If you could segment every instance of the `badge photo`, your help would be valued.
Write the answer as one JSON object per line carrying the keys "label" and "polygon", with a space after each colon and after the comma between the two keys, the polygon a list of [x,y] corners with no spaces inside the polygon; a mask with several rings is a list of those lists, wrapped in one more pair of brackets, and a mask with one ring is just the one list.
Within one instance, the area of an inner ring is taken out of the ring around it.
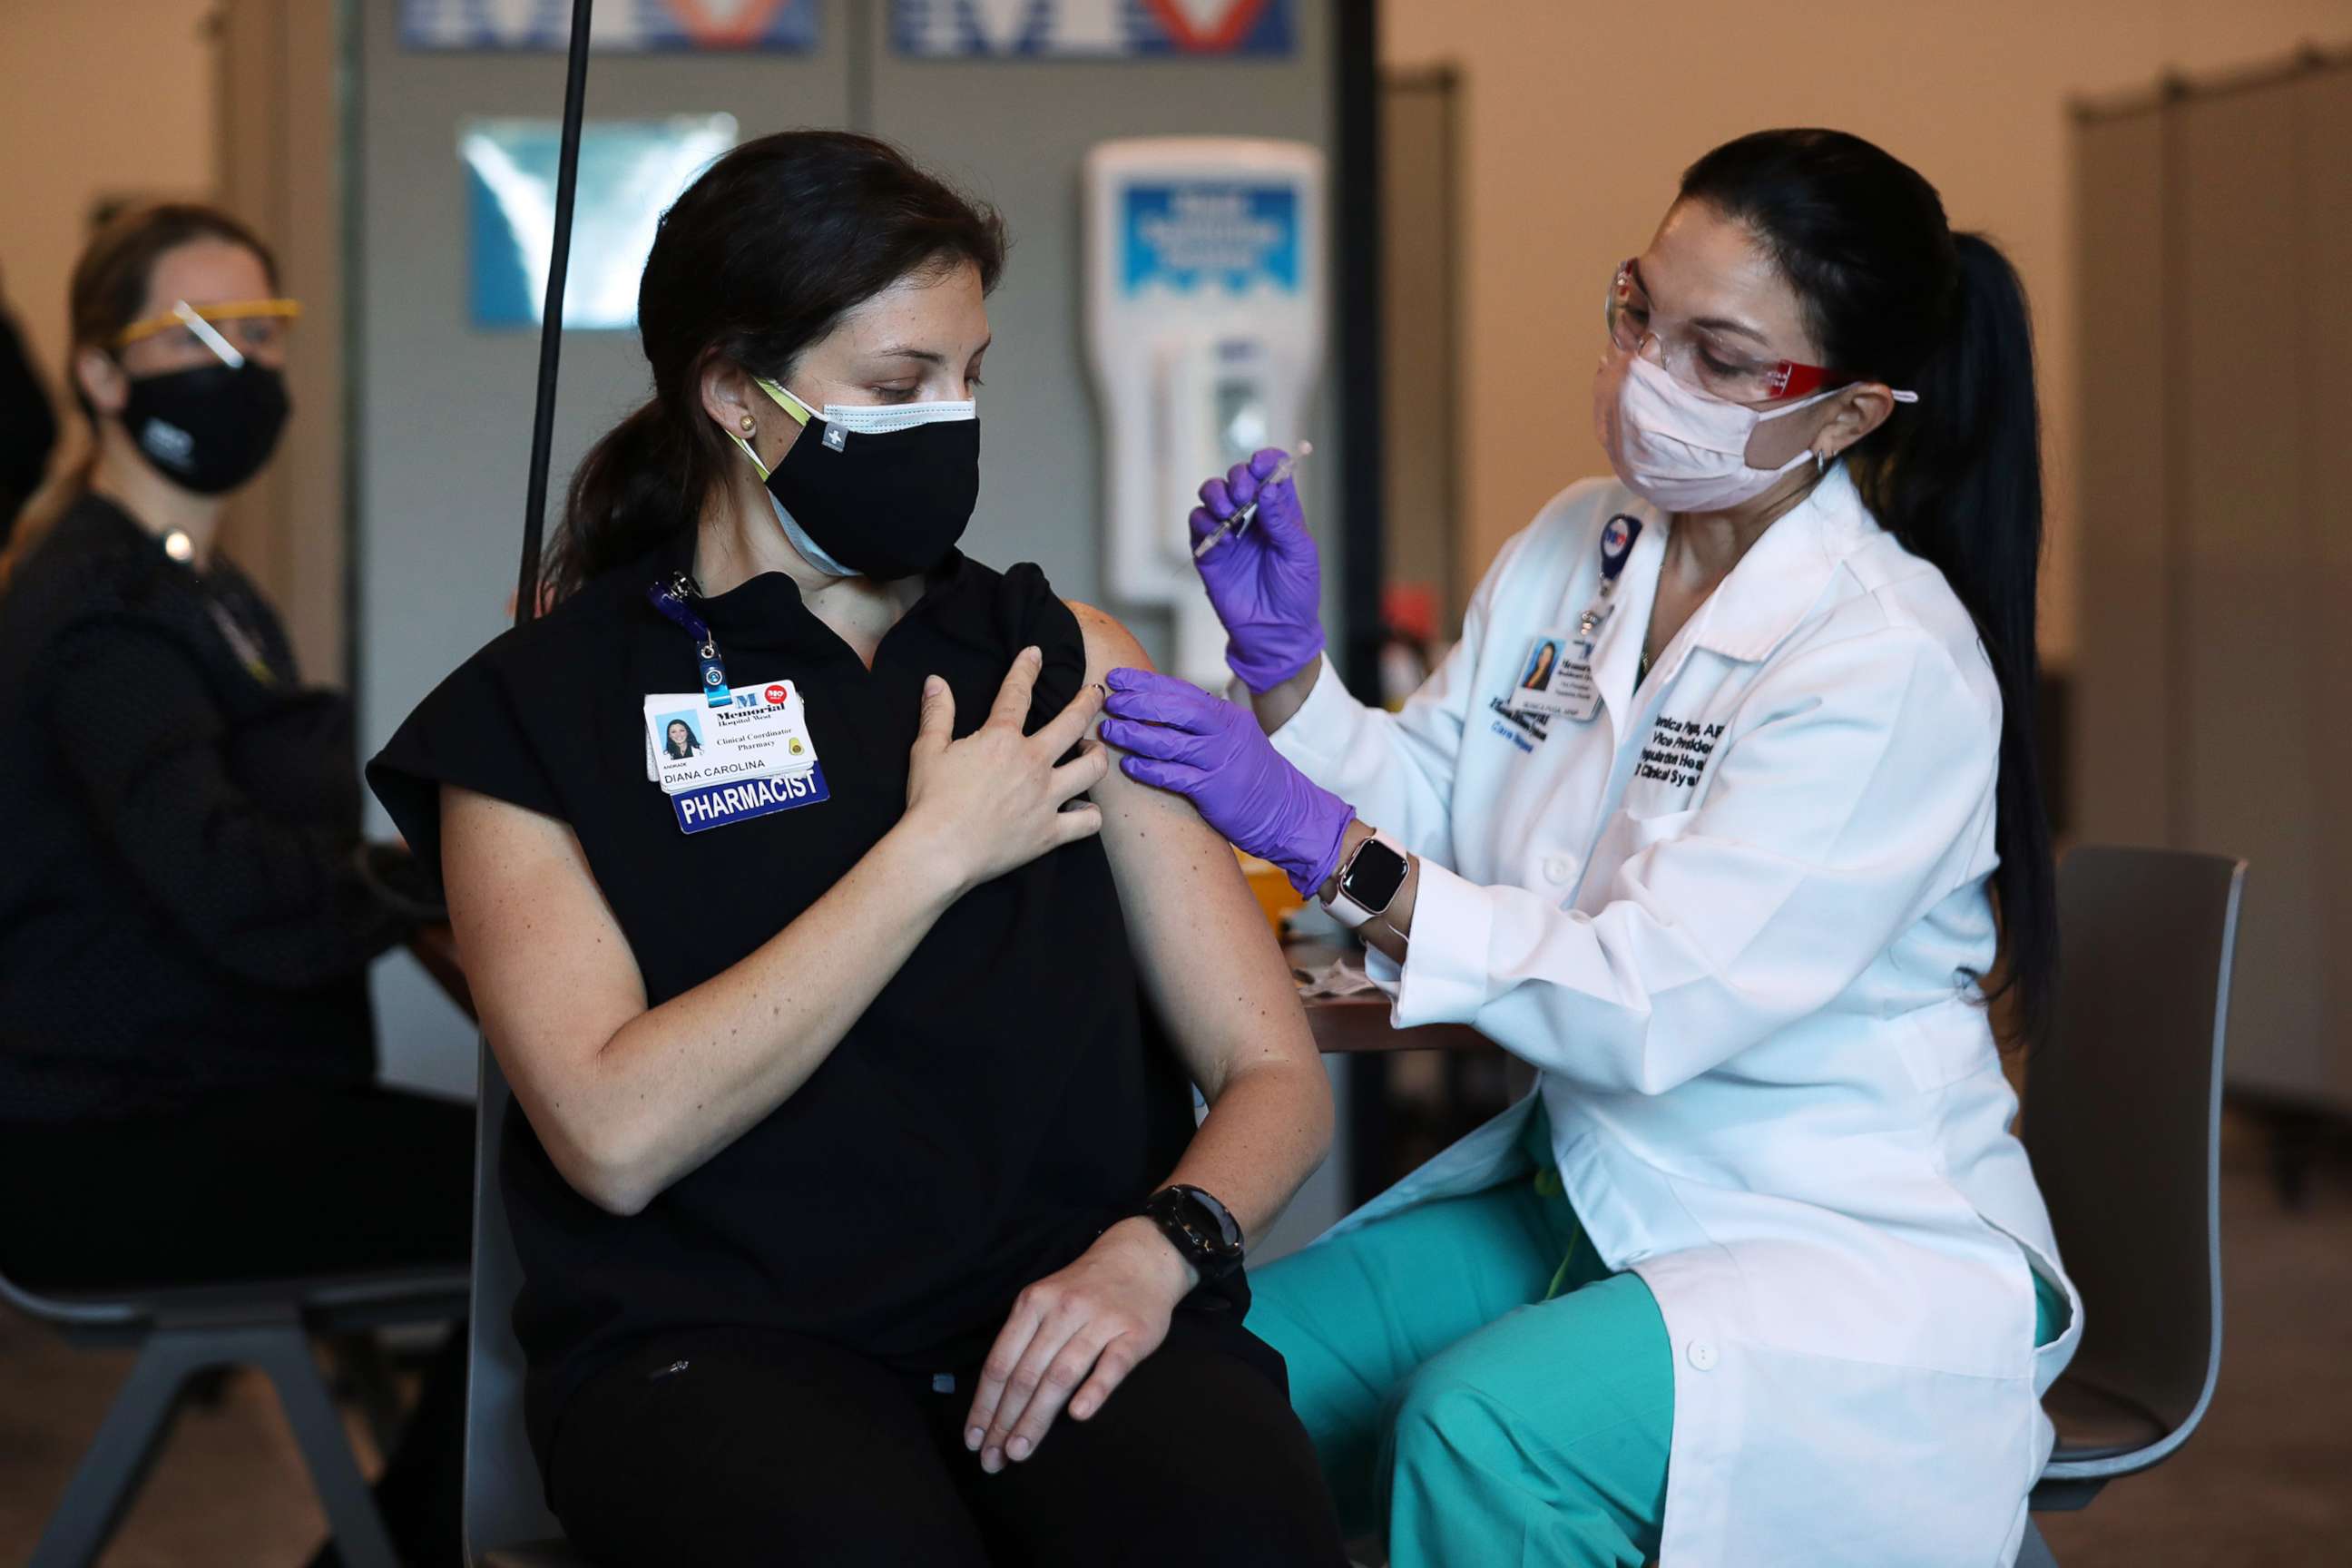
{"label": "badge photo", "polygon": [[692,710],[656,716],[655,726],[662,756],[672,762],[684,761],[698,754],[705,749],[701,725],[698,715]]}
{"label": "badge photo", "polygon": [[1518,685],[1522,690],[1541,691],[1547,689],[1557,666],[1562,640],[1555,637],[1544,637],[1538,639]]}
{"label": "badge photo", "polygon": [[1599,695],[1591,663],[1594,644],[1591,637],[1560,631],[1548,631],[1538,634],[1520,669],[1507,706],[1518,713],[1564,717],[1580,721],[1591,719],[1598,711]]}

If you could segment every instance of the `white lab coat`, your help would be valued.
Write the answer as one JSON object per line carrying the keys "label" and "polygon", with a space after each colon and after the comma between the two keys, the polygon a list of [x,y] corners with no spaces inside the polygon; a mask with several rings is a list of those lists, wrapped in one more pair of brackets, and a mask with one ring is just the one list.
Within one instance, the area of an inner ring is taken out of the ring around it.
{"label": "white lab coat", "polygon": [[[1969,616],[1938,572],[1899,547],[1838,468],[1773,525],[1665,649],[1638,693],[1635,674],[1669,524],[1614,481],[1574,485],[1505,547],[1467,611],[1462,644],[1396,716],[1355,703],[1328,670],[1275,742],[1282,753],[1423,858],[1407,961],[1371,960],[1400,1026],[1467,1024],[1536,1068],[1564,1184],[1601,1258],[1642,1276],[1659,1303],[1675,1353],[1675,1408],[1661,1556],[1664,1568],[1982,1565],[2013,1561],[2053,1433],[2037,1400],[2074,1352],[2084,1320],[2021,1146],[2007,1131],[2016,1110],[1976,984],[1997,950],[1990,902],[2001,699]],[[1601,711],[1529,727],[1502,713],[1538,635],[1571,631],[1599,584],[1601,526],[1618,513],[1643,521],[1593,654]],[[1482,1189],[1509,1169],[1527,1100],[1340,1223],[1339,1232],[1429,1200]],[[2032,1268],[2065,1286],[2074,1319],[2060,1340],[2036,1351]]]}

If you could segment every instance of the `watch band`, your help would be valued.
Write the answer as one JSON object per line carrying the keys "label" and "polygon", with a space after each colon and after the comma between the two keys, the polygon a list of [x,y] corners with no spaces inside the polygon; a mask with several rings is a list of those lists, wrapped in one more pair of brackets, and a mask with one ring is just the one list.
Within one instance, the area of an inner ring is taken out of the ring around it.
{"label": "watch band", "polygon": [[1334,894],[1324,902],[1324,908],[1339,921],[1351,930],[1361,927],[1384,915],[1393,900],[1394,894],[1378,908],[1368,908],[1349,897],[1346,891],[1346,884],[1357,858],[1375,845],[1384,847],[1410,869],[1410,859],[1402,845],[1382,830],[1376,828],[1342,863],[1334,881]]}

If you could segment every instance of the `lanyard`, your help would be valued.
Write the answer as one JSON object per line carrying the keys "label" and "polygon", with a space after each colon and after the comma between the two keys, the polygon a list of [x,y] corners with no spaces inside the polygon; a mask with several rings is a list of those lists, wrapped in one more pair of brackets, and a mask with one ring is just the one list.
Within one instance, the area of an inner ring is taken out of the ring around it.
{"label": "lanyard", "polygon": [[276,685],[277,676],[257,637],[249,632],[194,564],[194,545],[184,530],[173,528],[164,534],[162,544],[163,554],[187,573],[213,621],[230,648],[252,677],[263,685]]}
{"label": "lanyard", "polygon": [[731,693],[717,645],[708,625],[689,602],[696,593],[688,577],[681,571],[667,583],[656,581],[647,588],[647,598],[659,613],[688,633],[696,641],[703,687],[709,708],[726,708],[731,702]]}
{"label": "lanyard", "polygon": [[254,678],[263,685],[274,685],[277,678],[259,642],[238,623],[229,610],[217,600],[207,595],[206,606],[216,626],[233,651]]}
{"label": "lanyard", "polygon": [[1641,519],[1621,513],[1610,519],[1601,534],[1601,582],[1594,600],[1580,617],[1579,637],[1589,639],[1612,611],[1613,595],[1633,547],[1643,525]]}

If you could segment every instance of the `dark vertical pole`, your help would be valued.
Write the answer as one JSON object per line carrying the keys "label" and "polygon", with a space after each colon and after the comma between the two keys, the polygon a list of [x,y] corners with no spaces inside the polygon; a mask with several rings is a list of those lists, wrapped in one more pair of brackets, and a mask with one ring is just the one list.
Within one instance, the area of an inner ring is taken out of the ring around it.
{"label": "dark vertical pole", "polygon": [[[1346,686],[1361,700],[1378,702],[1384,542],[1381,426],[1380,128],[1376,6],[1371,0],[1331,0],[1336,27],[1337,181],[1333,245],[1337,300],[1335,366],[1339,388],[1342,473],[1340,605],[1346,634],[1344,647],[1335,650]],[[1392,1128],[1386,1054],[1366,1053],[1349,1057],[1349,1201],[1351,1207],[1388,1184]]]}
{"label": "dark vertical pole", "polygon": [[551,248],[544,301],[533,431],[527,490],[525,533],[517,588],[515,617],[518,626],[535,619],[539,601],[541,551],[570,245],[572,233],[593,0],[573,0]]}
{"label": "dark vertical pole", "polygon": [[1339,152],[1334,245],[1338,303],[1335,357],[1342,442],[1341,608],[1347,635],[1339,668],[1349,689],[1362,700],[1378,702],[1384,545],[1381,409],[1381,233],[1380,205],[1381,129],[1377,47],[1377,9],[1370,0],[1334,0]]}
{"label": "dark vertical pole", "polygon": [[2165,580],[2158,612],[2162,617],[2160,680],[2173,696],[2165,731],[2166,819],[2169,848],[2198,848],[2191,787],[2193,693],[2182,645],[2194,626],[2187,561],[2192,539],[2188,504],[2192,435],[2189,428],[2189,357],[2184,286],[2188,275],[2187,177],[2183,119],[2189,90],[2184,79],[2168,76],[2159,89],[2158,111],[2160,158],[2158,295],[2163,337],[2161,359],[2163,511],[2157,527],[2165,542],[2162,557]]}
{"label": "dark vertical pole", "polygon": [[363,658],[362,553],[361,476],[366,364],[364,319],[367,281],[365,267],[364,100],[367,18],[354,0],[339,0],[336,12],[337,154],[341,167],[341,206],[337,217],[337,258],[344,294],[341,319],[342,374],[339,389],[342,432],[339,479],[344,542],[341,584],[344,686],[354,693],[361,689]]}

